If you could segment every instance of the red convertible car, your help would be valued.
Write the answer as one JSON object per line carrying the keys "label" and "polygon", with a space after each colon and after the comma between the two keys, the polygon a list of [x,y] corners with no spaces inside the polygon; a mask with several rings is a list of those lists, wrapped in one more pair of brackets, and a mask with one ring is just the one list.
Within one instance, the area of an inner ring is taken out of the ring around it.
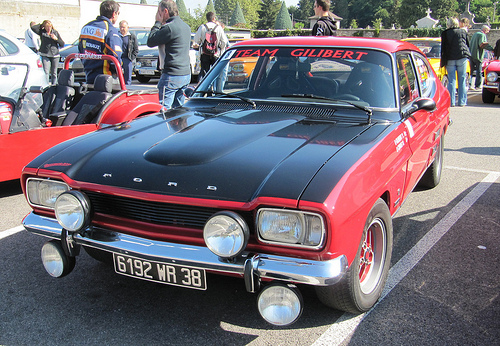
{"label": "red convertible car", "polygon": [[[416,185],[431,188],[439,183],[442,171],[444,138],[448,128],[450,98],[424,55],[411,43],[391,40],[344,37],[289,37],[251,40],[236,44],[226,51],[198,86],[188,91],[189,101],[182,107],[107,128],[66,142],[39,156],[24,168],[22,178],[24,192],[33,210],[22,222],[29,232],[51,238],[42,248],[42,261],[49,275],[61,277],[71,272],[82,246],[95,259],[111,262],[117,274],[165,284],[200,290],[211,288],[209,273],[242,278],[242,285],[248,292],[257,293],[257,310],[266,321],[275,325],[288,325],[299,319],[303,306],[300,291],[304,285],[314,286],[320,300],[329,307],[356,313],[369,310],[378,300],[386,281],[391,260],[393,237],[392,218]],[[238,84],[224,82],[226,68],[233,60],[248,57],[257,58],[248,79]]]}
{"label": "red convertible car", "polygon": [[65,70],[60,72],[58,84],[44,90],[34,87],[27,90],[26,85],[30,71],[28,65],[16,63],[4,63],[0,65],[1,72],[0,83],[13,86],[8,93],[0,96],[0,181],[19,179],[23,167],[42,152],[64,141],[110,125],[127,121],[146,114],[157,112],[160,108],[157,92],[126,90],[123,76],[119,75],[120,85],[114,85],[111,76],[105,75],[100,76],[94,85],[75,84],[73,71],[68,69],[68,64],[73,58],[110,60],[118,63],[113,56],[87,56],[79,54],[73,54],[68,57]]}
{"label": "red convertible car", "polygon": [[482,93],[482,99],[483,103],[493,103],[496,96],[500,96],[500,60],[496,59],[497,60],[488,60],[487,64],[483,66],[484,73],[484,77]]}

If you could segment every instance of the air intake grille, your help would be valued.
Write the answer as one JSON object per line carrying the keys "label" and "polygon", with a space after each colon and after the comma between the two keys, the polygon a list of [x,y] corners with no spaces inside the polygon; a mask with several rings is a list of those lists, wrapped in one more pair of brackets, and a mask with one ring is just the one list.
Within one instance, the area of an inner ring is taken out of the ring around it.
{"label": "air intake grille", "polygon": [[219,210],[215,208],[200,207],[162,203],[108,195],[93,192],[85,191],[89,198],[93,206],[95,212],[133,220],[157,224],[162,225],[202,229],[208,218]]}
{"label": "air intake grille", "polygon": [[[279,105],[257,104],[256,109],[264,111],[275,112],[279,112],[299,115],[303,115],[308,117],[319,118],[328,118],[334,116],[335,110],[331,108],[309,107]],[[249,104],[235,103],[221,103],[216,106],[216,111],[221,112],[236,110],[245,110],[252,109],[252,106]]]}

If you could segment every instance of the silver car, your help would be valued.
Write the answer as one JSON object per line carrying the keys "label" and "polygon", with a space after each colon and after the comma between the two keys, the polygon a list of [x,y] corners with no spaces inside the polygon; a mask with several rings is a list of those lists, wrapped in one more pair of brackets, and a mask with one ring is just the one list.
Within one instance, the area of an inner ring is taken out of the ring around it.
{"label": "silver car", "polygon": [[[32,50],[19,40],[5,31],[0,29],[0,63],[4,64],[15,63],[26,63],[29,69],[28,79],[26,85],[27,89],[33,86],[47,87],[48,83],[47,76],[43,70],[41,58],[36,54]],[[10,71],[1,71],[0,88],[0,96],[17,99],[20,89],[14,86],[20,84],[15,82],[15,78],[20,78],[26,76],[26,68],[21,69],[17,75],[15,70],[20,68],[13,65]]]}

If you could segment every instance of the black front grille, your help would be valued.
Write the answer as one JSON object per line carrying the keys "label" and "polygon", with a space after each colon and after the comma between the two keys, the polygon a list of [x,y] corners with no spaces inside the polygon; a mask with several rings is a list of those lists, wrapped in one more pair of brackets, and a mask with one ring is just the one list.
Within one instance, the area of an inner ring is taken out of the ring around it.
{"label": "black front grille", "polygon": [[85,191],[91,202],[95,213],[103,214],[139,221],[161,225],[183,227],[202,229],[208,219],[220,209],[212,208],[180,205],[149,201],[130,198],[107,195],[93,192]]}

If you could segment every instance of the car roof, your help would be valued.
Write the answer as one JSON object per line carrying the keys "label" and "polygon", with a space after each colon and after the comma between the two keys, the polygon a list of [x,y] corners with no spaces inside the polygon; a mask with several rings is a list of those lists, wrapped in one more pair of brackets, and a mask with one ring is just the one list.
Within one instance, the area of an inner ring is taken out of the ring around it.
{"label": "car roof", "polygon": [[408,42],[415,41],[427,41],[440,42],[441,40],[441,38],[435,37],[414,37],[410,38],[406,38],[401,40],[404,41],[410,41]]}
{"label": "car roof", "polygon": [[320,37],[312,36],[296,36],[292,37],[283,37],[267,38],[253,39],[240,42],[234,44],[233,47],[250,46],[274,46],[278,45],[289,46],[329,46],[333,47],[337,46],[344,47],[371,48],[384,50],[391,53],[403,50],[416,50],[415,46],[408,42],[400,41],[391,39],[371,38],[347,37],[340,37],[324,36]]}

